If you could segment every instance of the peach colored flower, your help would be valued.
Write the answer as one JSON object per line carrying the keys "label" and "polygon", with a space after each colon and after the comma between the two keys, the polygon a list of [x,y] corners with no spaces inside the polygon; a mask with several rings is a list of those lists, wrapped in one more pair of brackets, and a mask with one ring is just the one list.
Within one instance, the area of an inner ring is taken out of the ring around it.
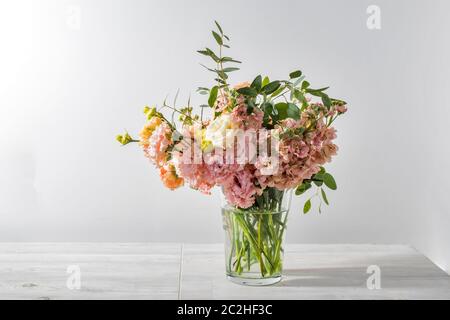
{"label": "peach colored flower", "polygon": [[149,139],[153,132],[162,122],[161,118],[157,117],[153,117],[148,123],[146,123],[142,129],[139,134],[140,138],[139,144],[144,148],[148,148],[149,144],[150,144]]}
{"label": "peach colored flower", "polygon": [[162,122],[160,125],[155,128],[150,137],[148,145],[145,147],[144,145],[144,151],[147,157],[158,166],[163,166],[166,162],[169,156],[168,152],[168,148],[172,143],[172,130],[166,122]]}
{"label": "peach colored flower", "polygon": [[170,189],[173,190],[183,185],[184,181],[184,179],[178,176],[175,169],[174,165],[169,163],[164,166],[160,167],[160,177],[165,186]]}
{"label": "peach colored flower", "polygon": [[243,82],[236,84],[233,88],[236,90],[243,88],[250,87],[250,83],[248,82]]}

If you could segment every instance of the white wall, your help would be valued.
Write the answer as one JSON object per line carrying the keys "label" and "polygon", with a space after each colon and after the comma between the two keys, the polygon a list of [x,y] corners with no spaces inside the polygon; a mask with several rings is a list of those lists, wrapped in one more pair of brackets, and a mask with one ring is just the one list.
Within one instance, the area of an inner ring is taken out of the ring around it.
{"label": "white wall", "polygon": [[[8,1],[0,3],[0,241],[165,241],[218,242],[222,240],[221,220],[217,195],[208,197],[187,189],[172,192],[163,188],[154,169],[135,146],[121,148],[113,138],[125,128],[135,133],[143,124],[142,106],[161,103],[167,93],[174,94],[179,87],[182,101],[200,85],[209,85],[212,77],[197,64],[205,60],[194,51],[213,42],[209,33],[215,19],[219,20],[232,39],[231,55],[243,61],[242,70],[234,75],[235,82],[251,79],[262,71],[274,78],[285,77],[292,70],[301,68],[314,85],[331,85],[331,94],[346,99],[350,107],[348,114],[337,123],[340,154],[329,168],[338,180],[339,190],[329,196],[332,206],[320,214],[300,215],[302,199],[294,200],[288,236],[290,242],[412,243],[448,271],[450,267],[449,159],[450,151],[447,128],[450,123],[448,15],[449,1],[363,1],[359,0],[323,1],[174,1],[103,0],[89,1]],[[381,7],[382,29],[375,31],[366,28],[366,8],[370,3]],[[81,12],[79,28],[72,18],[79,8]],[[194,95],[194,101],[201,103],[203,97]]]}

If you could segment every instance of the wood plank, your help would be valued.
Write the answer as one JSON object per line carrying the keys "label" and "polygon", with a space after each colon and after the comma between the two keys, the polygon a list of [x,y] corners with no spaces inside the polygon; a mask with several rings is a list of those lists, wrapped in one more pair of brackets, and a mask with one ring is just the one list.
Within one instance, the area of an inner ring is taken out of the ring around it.
{"label": "wood plank", "polygon": [[[185,299],[450,299],[450,277],[426,258],[411,247],[398,245],[289,245],[286,249],[283,281],[273,286],[265,287],[250,287],[237,285],[229,282],[225,277],[223,245],[184,245],[183,254],[183,266],[180,298]],[[371,265],[378,265],[381,270],[381,289],[369,290],[366,283],[369,276],[366,269]]]}
{"label": "wood plank", "polygon": [[[135,243],[131,244],[115,243],[44,243],[1,243],[0,248],[0,299],[173,299],[177,299],[179,281],[181,245],[176,244],[151,244]],[[67,287],[66,283],[69,276],[66,269],[71,265],[76,265],[80,267],[81,275],[81,288],[72,290]]]}

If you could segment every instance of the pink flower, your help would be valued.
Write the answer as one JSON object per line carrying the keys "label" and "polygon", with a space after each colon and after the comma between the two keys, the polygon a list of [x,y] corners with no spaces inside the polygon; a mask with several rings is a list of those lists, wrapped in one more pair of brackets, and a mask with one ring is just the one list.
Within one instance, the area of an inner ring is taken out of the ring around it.
{"label": "pink flower", "polygon": [[215,112],[223,112],[230,104],[230,99],[229,99],[227,94],[222,90],[220,90],[219,94],[217,97],[214,108],[215,110]]}
{"label": "pink flower", "polygon": [[155,128],[150,137],[148,141],[148,145],[144,146],[144,151],[146,156],[159,167],[164,165],[166,163],[168,156],[167,152],[168,148],[172,143],[171,134],[172,136],[172,131],[168,124],[163,121],[160,125]]}
{"label": "pink flower", "polygon": [[338,113],[344,113],[348,110],[347,109],[346,105],[340,105],[336,106],[336,109]]}
{"label": "pink flower", "polygon": [[250,83],[248,82],[243,82],[236,84],[233,88],[236,90],[243,88],[250,87]]}
{"label": "pink flower", "polygon": [[244,169],[245,170],[238,171],[234,173],[233,178],[229,183],[223,186],[223,191],[226,198],[230,204],[242,208],[249,208],[254,204],[255,200],[255,196],[258,194],[259,190],[254,183],[254,175],[249,166]]}
{"label": "pink flower", "polygon": [[231,115],[231,119],[234,124],[238,127],[242,129],[252,129],[257,130],[261,128],[262,126],[264,113],[258,108],[254,107],[251,112],[252,113],[248,113],[248,108],[243,102],[233,109]]}

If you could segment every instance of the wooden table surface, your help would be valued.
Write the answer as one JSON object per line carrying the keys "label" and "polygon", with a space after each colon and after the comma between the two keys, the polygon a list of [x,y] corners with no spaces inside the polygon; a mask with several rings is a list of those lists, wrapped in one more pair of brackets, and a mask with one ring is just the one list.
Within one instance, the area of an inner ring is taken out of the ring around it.
{"label": "wooden table surface", "polygon": [[[224,275],[224,260],[223,245],[131,243],[0,243],[0,299],[450,299],[450,276],[436,266],[428,259],[411,247],[398,245],[288,245],[286,249],[283,280],[274,286],[262,287],[249,287],[237,285],[227,281]],[[372,276],[371,270],[379,268],[381,289],[368,289],[367,279]],[[73,276],[80,280],[80,288],[73,287]]]}

